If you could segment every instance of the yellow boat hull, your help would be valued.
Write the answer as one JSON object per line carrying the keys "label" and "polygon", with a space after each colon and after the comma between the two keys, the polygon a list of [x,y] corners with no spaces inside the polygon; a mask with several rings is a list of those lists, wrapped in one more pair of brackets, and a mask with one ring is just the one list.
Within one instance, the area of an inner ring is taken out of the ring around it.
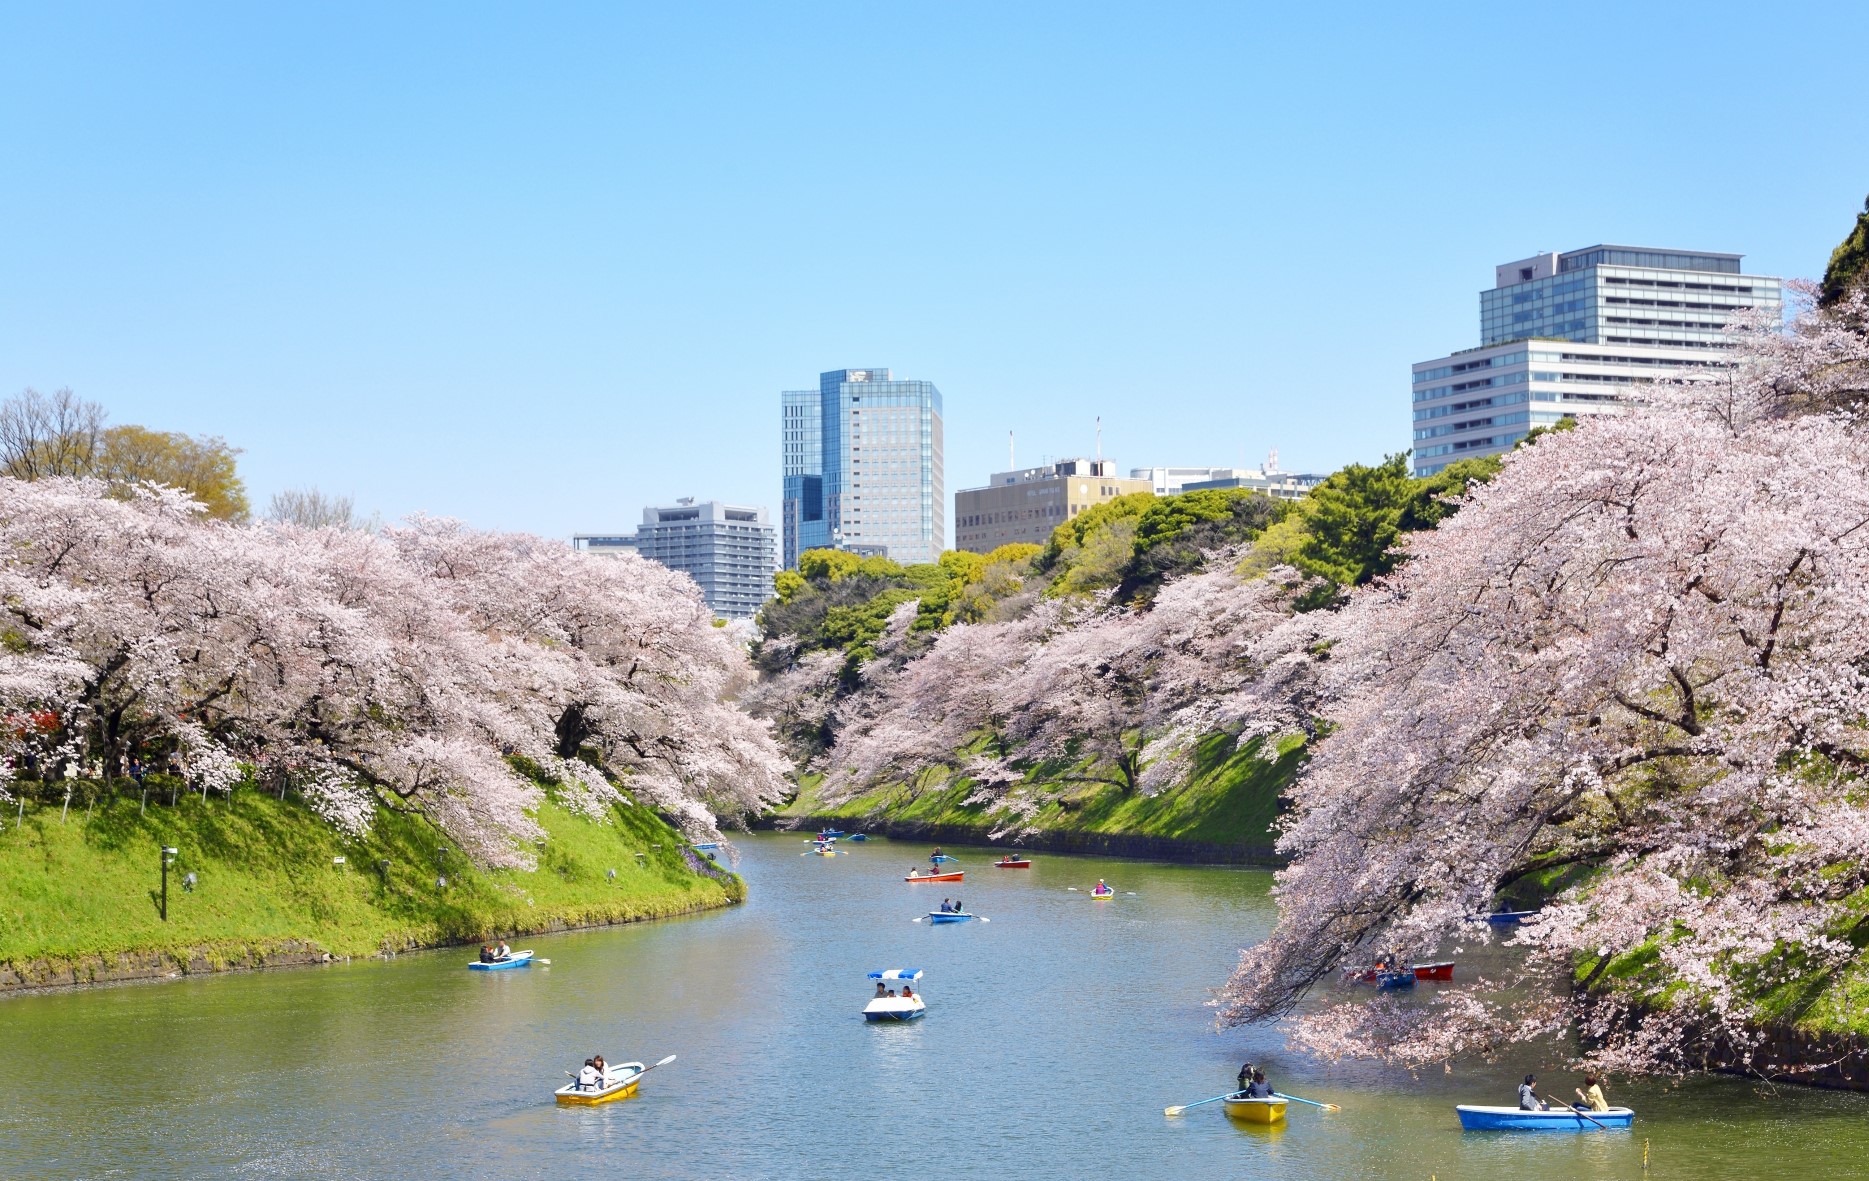
{"label": "yellow boat hull", "polygon": [[564,1105],[587,1106],[598,1105],[637,1095],[639,1079],[605,1091],[597,1092],[568,1092],[561,1090],[555,1093],[557,1103]]}
{"label": "yellow boat hull", "polygon": [[1271,1124],[1282,1120],[1286,1117],[1287,1100],[1280,1098],[1230,1098],[1222,1101],[1228,1116],[1252,1123]]}

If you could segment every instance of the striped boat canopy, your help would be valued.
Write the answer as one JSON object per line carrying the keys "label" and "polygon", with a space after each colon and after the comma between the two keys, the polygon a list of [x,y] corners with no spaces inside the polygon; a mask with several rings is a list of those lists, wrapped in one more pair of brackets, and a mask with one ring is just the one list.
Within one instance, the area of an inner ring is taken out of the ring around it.
{"label": "striped boat canopy", "polygon": [[890,969],[879,971],[868,972],[868,979],[885,981],[904,980],[913,982],[921,979],[923,974],[922,969]]}

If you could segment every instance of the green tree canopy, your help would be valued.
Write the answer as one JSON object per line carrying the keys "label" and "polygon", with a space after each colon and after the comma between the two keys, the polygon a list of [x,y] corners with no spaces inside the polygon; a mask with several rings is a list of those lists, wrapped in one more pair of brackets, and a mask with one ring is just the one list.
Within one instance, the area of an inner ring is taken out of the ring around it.
{"label": "green tree canopy", "polygon": [[1841,300],[1850,289],[1869,284],[1869,198],[1865,198],[1864,212],[1857,215],[1854,227],[1833,252],[1821,285],[1819,299],[1820,305],[1828,306]]}

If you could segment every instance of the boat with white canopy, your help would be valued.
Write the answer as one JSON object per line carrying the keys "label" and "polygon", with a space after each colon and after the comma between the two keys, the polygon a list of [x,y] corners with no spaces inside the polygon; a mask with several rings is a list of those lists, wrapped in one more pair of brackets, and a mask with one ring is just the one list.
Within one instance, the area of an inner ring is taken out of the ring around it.
{"label": "boat with white canopy", "polygon": [[922,1017],[926,1010],[923,999],[912,985],[923,977],[923,971],[917,968],[902,968],[868,972],[868,979],[876,983],[876,992],[864,1009],[865,1020],[869,1022],[906,1022]]}

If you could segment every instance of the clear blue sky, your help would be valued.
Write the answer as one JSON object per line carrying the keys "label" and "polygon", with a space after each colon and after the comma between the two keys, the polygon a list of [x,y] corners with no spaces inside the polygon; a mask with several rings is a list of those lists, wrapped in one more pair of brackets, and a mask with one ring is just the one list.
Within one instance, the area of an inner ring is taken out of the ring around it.
{"label": "clear blue sky", "polygon": [[1024,462],[1088,451],[1101,413],[1105,453],[1127,465],[1256,463],[1274,445],[1288,470],[1323,470],[1408,447],[1408,364],[1477,342],[1477,295],[1498,262],[1605,241],[1744,252],[1753,271],[1815,277],[1869,191],[1863,4],[1339,5],[1162,4],[552,5],[10,4],[0,10],[7,97],[0,107],[0,393],[71,386],[124,421],[227,437],[259,505],[279,488],[315,483],[393,518],[418,509],[553,535],[635,522],[644,503],[693,494],[778,506],[778,390],[812,385],[819,370],[868,364],[935,381],[945,393],[949,493],[1004,465],[1009,428]]}

